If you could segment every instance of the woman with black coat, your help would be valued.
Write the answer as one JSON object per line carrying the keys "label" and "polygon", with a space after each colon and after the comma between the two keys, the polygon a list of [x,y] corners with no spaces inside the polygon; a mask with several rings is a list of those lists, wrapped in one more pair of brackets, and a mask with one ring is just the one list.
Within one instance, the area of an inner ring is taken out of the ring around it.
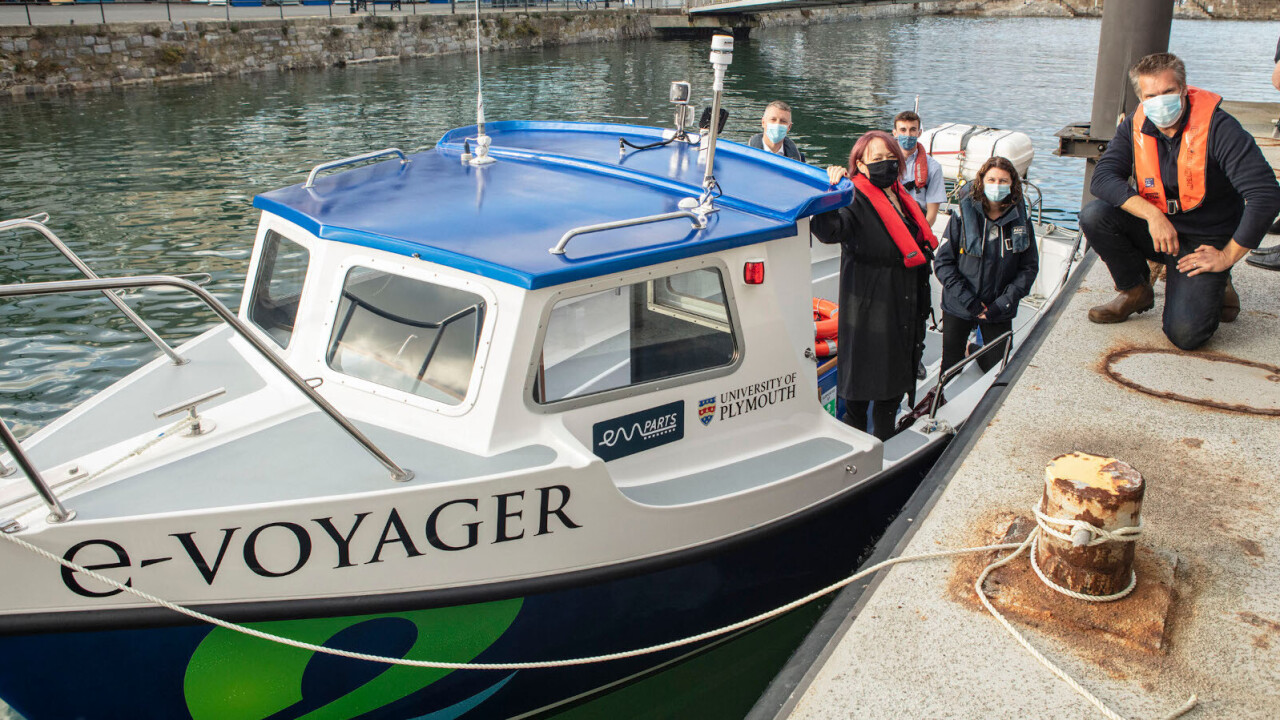
{"label": "woman with black coat", "polygon": [[[1038,255],[1034,229],[1023,200],[1022,183],[1012,163],[1003,157],[992,157],[982,165],[975,181],[962,190],[958,210],[952,214],[935,261],[936,274],[942,285],[943,335],[942,368],[949,368],[965,358],[969,334],[977,325],[984,340],[989,342],[1010,330],[1021,299],[1029,293],[1038,272]],[[977,363],[985,373],[1001,360],[1007,338],[1001,345],[978,358]]]}
{"label": "woman with black coat", "polygon": [[896,411],[904,393],[914,398],[917,368],[923,354],[926,320],[930,311],[929,261],[937,244],[919,206],[897,181],[904,156],[896,141],[888,133],[874,130],[863,135],[853,147],[847,168],[832,165],[827,169],[833,185],[848,175],[856,188],[852,205],[813,217],[810,230],[821,242],[841,245],[837,352],[838,393],[846,405],[845,422],[860,430],[867,431],[867,413],[871,411],[873,432],[881,441],[893,436]]}

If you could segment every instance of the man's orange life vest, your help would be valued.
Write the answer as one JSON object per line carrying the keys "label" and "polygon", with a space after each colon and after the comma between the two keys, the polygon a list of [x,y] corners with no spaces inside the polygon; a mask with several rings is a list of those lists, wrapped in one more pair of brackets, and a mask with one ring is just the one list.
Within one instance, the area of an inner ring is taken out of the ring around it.
{"label": "man's orange life vest", "polygon": [[914,162],[914,177],[915,189],[923,192],[928,182],[928,170],[927,157],[925,151],[917,144],[916,151],[916,158]]}
{"label": "man's orange life vest", "polygon": [[[916,267],[927,262],[928,258],[923,253],[923,248],[927,247],[931,251],[937,248],[938,242],[931,230],[920,207],[906,191],[900,182],[896,182],[887,190],[882,190],[871,183],[864,174],[858,173],[853,176],[852,181],[857,191],[868,198],[903,258],[904,266],[908,268]],[[905,212],[911,215],[919,230],[918,235],[913,235],[887,197],[885,192],[894,192]]]}
{"label": "man's orange life vest", "polygon": [[1210,123],[1213,113],[1223,99],[1220,95],[1193,87],[1188,87],[1186,124],[1183,130],[1177,163],[1178,200],[1172,201],[1167,200],[1160,172],[1158,139],[1141,132],[1146,117],[1141,103],[1137,109],[1132,122],[1134,173],[1139,195],[1166,214],[1191,211],[1204,201]]}

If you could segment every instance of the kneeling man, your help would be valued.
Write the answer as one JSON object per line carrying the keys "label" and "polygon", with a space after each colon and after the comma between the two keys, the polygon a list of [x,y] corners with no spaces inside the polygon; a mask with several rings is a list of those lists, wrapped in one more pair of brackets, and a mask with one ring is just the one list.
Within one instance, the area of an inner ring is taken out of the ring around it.
{"label": "kneeling man", "polygon": [[1201,346],[1215,333],[1220,320],[1231,322],[1239,312],[1239,300],[1230,284],[1229,269],[1259,243],[1280,208],[1280,185],[1258,146],[1237,120],[1220,108],[1221,96],[1187,85],[1184,63],[1172,54],[1160,53],[1144,57],[1129,73],[1141,106],[1122,123],[1097,164],[1090,189],[1097,199],[1082,211],[1079,226],[1110,271],[1119,294],[1112,302],[1090,309],[1090,321],[1115,324],[1155,306],[1148,260],[1165,264],[1167,285],[1162,330],[1173,344],[1187,351]]}

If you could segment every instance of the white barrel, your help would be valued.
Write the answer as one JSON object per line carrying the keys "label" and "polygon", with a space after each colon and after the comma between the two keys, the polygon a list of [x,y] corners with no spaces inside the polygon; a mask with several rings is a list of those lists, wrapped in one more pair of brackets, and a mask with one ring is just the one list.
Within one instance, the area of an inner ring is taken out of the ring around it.
{"label": "white barrel", "polygon": [[959,182],[972,180],[983,163],[992,156],[1002,156],[1010,161],[1024,179],[1034,157],[1034,149],[1030,137],[1024,133],[961,123],[947,123],[938,127],[924,130],[918,143],[942,166],[944,177]]}

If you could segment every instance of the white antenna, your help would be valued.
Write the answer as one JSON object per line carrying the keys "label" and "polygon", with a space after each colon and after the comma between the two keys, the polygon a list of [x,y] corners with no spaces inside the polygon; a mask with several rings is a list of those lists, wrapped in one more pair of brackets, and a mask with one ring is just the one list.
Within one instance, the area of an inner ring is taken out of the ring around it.
{"label": "white antenna", "polygon": [[915,96],[914,112],[918,115],[919,107],[919,95]]}
{"label": "white antenna", "polygon": [[707,131],[708,137],[706,166],[703,184],[703,192],[697,207],[710,209],[713,196],[718,192],[718,185],[714,175],[714,161],[719,125],[719,120],[725,73],[731,61],[734,47],[732,35],[714,34],[712,40],[712,48],[710,58],[714,70],[713,93],[713,104],[710,116],[710,126]]}
{"label": "white antenna", "polygon": [[464,154],[463,159],[474,166],[486,165],[496,161],[488,155],[491,139],[485,133],[484,105],[482,87],[481,36],[480,1],[475,0],[477,73],[477,131],[475,155],[469,158]]}

